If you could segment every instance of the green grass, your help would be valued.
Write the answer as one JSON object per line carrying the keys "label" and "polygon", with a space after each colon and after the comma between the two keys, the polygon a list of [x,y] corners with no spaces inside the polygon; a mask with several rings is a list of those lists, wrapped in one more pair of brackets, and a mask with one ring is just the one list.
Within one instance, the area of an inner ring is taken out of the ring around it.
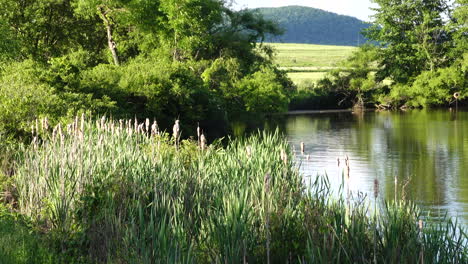
{"label": "green grass", "polygon": [[55,263],[56,257],[55,255],[51,253],[47,247],[43,245],[43,240],[39,234],[32,228],[31,223],[25,220],[24,216],[12,213],[6,208],[0,205],[0,263],[3,264],[38,264]]}
{"label": "green grass", "polygon": [[[42,131],[35,143],[23,147],[18,156],[13,183],[17,190],[18,209],[22,217],[29,219],[35,226],[28,228],[15,220],[8,220],[8,226],[23,226],[24,230],[42,229],[50,251],[66,255],[65,261],[53,263],[203,263],[267,263],[268,256],[275,263],[371,263],[374,258],[381,264],[390,260],[396,263],[420,263],[423,256],[426,263],[467,263],[467,237],[463,229],[448,220],[437,222],[425,221],[425,229],[419,229],[416,223],[423,219],[414,205],[403,201],[386,203],[380,210],[369,213],[369,203],[335,198],[331,193],[326,178],[319,177],[306,188],[297,169],[287,141],[279,134],[260,133],[252,137],[232,141],[224,148],[215,143],[201,150],[196,141],[184,140],[178,144],[166,134],[148,130],[145,124],[135,126],[133,121],[111,122],[86,122],[78,120],[64,129],[57,127],[53,133]],[[8,255],[21,256],[30,251],[20,249],[37,248],[39,238],[33,233],[27,233],[18,239],[8,239],[2,245],[10,244],[21,251]],[[14,227],[1,228],[4,222],[0,222],[0,232],[18,234],[22,230]]]}
{"label": "green grass", "polygon": [[353,51],[357,50],[357,47],[321,45],[303,44],[274,43],[266,43],[277,51],[275,61],[280,67],[282,69],[287,71],[288,75],[299,88],[310,86],[318,80],[324,77],[326,73],[332,69],[336,68],[337,64],[350,56]]}
{"label": "green grass", "polygon": [[288,72],[287,74],[290,79],[297,85],[299,89],[305,87],[309,86],[309,87],[314,83],[323,78],[326,74],[326,72]]}
{"label": "green grass", "polygon": [[328,67],[335,67],[337,63],[347,58],[354,51],[358,49],[356,47],[342,46],[319,45],[305,44],[299,44],[267,43],[277,51],[277,55],[275,61],[281,67],[315,67],[319,68]]}

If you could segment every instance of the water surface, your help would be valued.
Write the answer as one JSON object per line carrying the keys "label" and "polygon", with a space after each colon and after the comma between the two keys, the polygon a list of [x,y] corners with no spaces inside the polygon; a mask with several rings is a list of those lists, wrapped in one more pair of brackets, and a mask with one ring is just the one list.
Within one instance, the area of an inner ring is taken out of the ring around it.
{"label": "water surface", "polygon": [[[288,116],[284,122],[284,129],[291,144],[295,150],[296,158],[306,179],[315,177],[326,173],[334,188],[338,188],[342,178],[344,158],[347,154],[350,161],[350,170],[349,189],[354,193],[361,192],[373,197],[374,179],[379,179],[379,196],[391,199],[404,197],[416,202],[423,210],[423,214],[457,216],[465,226],[468,222],[468,112],[463,111],[453,112],[446,110],[414,110],[405,112],[332,113]],[[305,152],[302,156],[300,149],[300,141],[305,143]],[[341,160],[338,168],[337,158]]]}

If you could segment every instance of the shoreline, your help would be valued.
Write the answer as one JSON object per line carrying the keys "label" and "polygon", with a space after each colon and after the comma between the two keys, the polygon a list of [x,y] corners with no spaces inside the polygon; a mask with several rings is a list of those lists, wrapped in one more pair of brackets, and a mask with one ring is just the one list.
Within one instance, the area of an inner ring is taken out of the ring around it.
{"label": "shoreline", "polygon": [[[311,114],[318,114],[337,113],[351,113],[356,112],[355,110],[351,109],[332,109],[328,110],[299,110],[289,111],[281,114],[286,115],[292,115]],[[375,109],[363,109],[358,111],[362,112],[366,112],[375,111]]]}

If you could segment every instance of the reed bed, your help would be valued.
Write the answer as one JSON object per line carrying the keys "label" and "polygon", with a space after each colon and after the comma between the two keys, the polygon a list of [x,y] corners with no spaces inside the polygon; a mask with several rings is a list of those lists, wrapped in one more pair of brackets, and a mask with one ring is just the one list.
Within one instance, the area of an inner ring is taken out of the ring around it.
{"label": "reed bed", "polygon": [[180,131],[173,137],[159,130],[156,122],[129,120],[114,121],[103,118],[93,122],[82,117],[68,125],[49,128],[44,121],[36,123],[33,133],[33,142],[19,151],[13,180],[17,193],[16,198],[18,211],[29,218],[48,237],[49,245],[60,257],[58,262],[72,263],[327,263],[468,263],[467,236],[462,228],[449,220],[425,224],[423,228],[419,227],[420,216],[417,208],[405,201],[390,203],[371,216],[365,198],[353,199],[353,205],[341,198],[332,198],[326,177],[320,177],[307,189],[295,165],[287,141],[278,133],[261,133],[245,139],[233,140],[225,148],[215,144],[207,145],[205,140],[179,140]]}

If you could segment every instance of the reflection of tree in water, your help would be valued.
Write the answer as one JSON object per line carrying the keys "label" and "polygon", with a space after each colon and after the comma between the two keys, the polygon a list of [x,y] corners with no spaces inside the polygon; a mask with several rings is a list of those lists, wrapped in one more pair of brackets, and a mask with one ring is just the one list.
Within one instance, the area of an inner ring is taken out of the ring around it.
{"label": "reflection of tree in water", "polygon": [[[433,208],[440,208],[442,213],[448,209],[452,213],[458,211],[468,216],[468,178],[463,176],[468,174],[468,112],[459,112],[456,121],[450,121],[451,115],[448,111],[411,111],[406,113],[402,112],[389,112],[354,114],[347,113],[294,117],[289,118],[286,123],[286,129],[293,144],[306,140],[309,149],[319,152],[324,158],[336,161],[337,153],[344,153],[349,155],[351,159],[351,178],[357,177],[360,184],[364,181],[370,181],[375,177],[379,178],[382,186],[381,190],[387,199],[393,199],[395,190],[394,177],[397,176],[398,190],[398,196],[401,197],[401,189],[407,179],[411,179],[406,189],[406,197],[413,200],[422,205]],[[367,192],[371,184],[366,182],[360,189]],[[336,164],[334,168],[327,167],[320,170],[336,170]],[[312,166],[317,166],[317,162],[311,162]]]}

